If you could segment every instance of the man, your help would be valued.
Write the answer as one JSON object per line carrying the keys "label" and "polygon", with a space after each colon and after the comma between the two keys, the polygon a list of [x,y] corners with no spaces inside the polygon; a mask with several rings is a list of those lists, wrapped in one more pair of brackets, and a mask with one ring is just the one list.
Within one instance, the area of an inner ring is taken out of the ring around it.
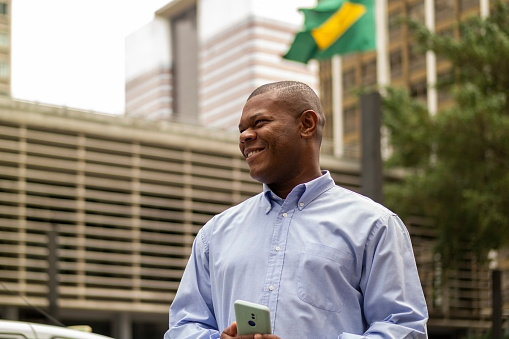
{"label": "man", "polygon": [[263,192],[212,218],[200,231],[195,240],[192,253],[170,312],[170,327],[164,339],[205,338],[236,338],[237,334],[233,304],[238,299],[266,305],[270,309],[273,335],[248,335],[240,338],[288,339],[293,338],[319,339],[390,338],[426,338],[427,309],[419,279],[408,233],[402,222],[395,214],[369,199],[335,185],[329,173],[320,169],[319,160],[320,147],[325,120],[320,102],[313,90],[303,83],[287,81],[263,85],[252,93],[245,104],[239,124],[241,151],[249,166],[251,176],[263,184]]}

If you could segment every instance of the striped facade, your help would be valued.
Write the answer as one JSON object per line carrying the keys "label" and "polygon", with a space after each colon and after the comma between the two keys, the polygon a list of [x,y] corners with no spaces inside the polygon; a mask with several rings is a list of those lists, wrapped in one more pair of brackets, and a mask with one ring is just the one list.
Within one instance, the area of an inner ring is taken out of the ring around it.
{"label": "striped facade", "polygon": [[170,28],[167,20],[153,20],[152,22],[133,33],[126,40],[125,110],[125,115],[131,117],[144,118],[157,121],[170,119],[174,111],[173,98],[173,72],[170,61]]}
{"label": "striped facade", "polygon": [[5,95],[10,96],[11,92],[11,17],[12,19],[11,12],[12,11],[11,0],[2,0],[0,3],[0,95]]}
{"label": "striped facade", "polygon": [[[50,309],[52,291],[58,306],[59,319],[67,325],[86,323],[92,325],[94,331],[123,339],[139,338],[150,339],[160,338],[167,327],[168,310],[176,291],[196,233],[212,216],[261,191],[261,185],[251,179],[247,166],[238,149],[238,132],[233,133],[178,124],[96,114],[61,107],[49,106],[0,98],[0,318],[47,322],[29,304],[46,310]],[[321,165],[330,170],[337,183],[354,190],[359,188],[358,164],[324,156]],[[56,247],[55,251],[50,250],[52,242]]]}
{"label": "striped facade", "polygon": [[316,69],[299,63],[282,60],[281,56],[285,53],[292,41],[295,33],[295,27],[290,27],[282,22],[278,22],[258,17],[251,17],[242,22],[215,36],[202,44],[200,48],[199,96],[200,108],[200,123],[205,126],[212,126],[236,130],[242,109],[249,94],[256,88],[265,83],[290,79],[304,82],[317,90],[317,82]]}
{"label": "striped facade", "polygon": [[167,120],[171,117],[173,112],[172,99],[172,73],[170,68],[164,67],[160,67],[154,69],[126,82],[125,88],[126,102],[125,112],[127,116],[138,118],[142,118],[159,121]]}
{"label": "striped facade", "polygon": [[[283,55],[291,44],[295,33],[300,27],[254,14],[239,18],[221,17],[222,13],[210,15],[203,13],[211,4],[203,4],[208,0],[175,0],[156,12],[156,17],[153,23],[163,27],[163,21],[167,27],[155,29],[142,40],[128,39],[132,54],[139,53],[144,44],[149,49],[158,44],[168,45],[170,50],[166,61],[159,63],[166,67],[152,67],[134,77],[128,77],[126,84],[126,115],[157,120],[176,121],[231,130],[236,130],[241,111],[247,97],[256,88],[264,83],[285,80],[295,80],[305,82],[318,92],[318,69],[316,61],[306,65],[282,59]],[[197,93],[194,95],[194,80],[190,80],[188,76],[179,76],[179,72],[194,75],[191,64],[184,68],[178,64],[197,57]],[[214,25],[227,19],[230,23],[211,36],[199,31],[205,20],[207,25]],[[193,29],[178,31],[174,24],[186,15],[190,16],[187,22]],[[197,40],[196,54],[178,59],[179,54],[193,53],[195,46],[186,49],[187,40]],[[128,62],[128,69],[142,63],[150,64],[148,57]],[[191,101],[196,101],[197,113],[189,112],[188,106]],[[249,1],[238,6],[249,6]],[[160,30],[170,31],[164,33]]]}
{"label": "striped facade", "polygon": [[[45,322],[27,303],[48,310],[52,291],[56,293],[59,319],[67,325],[88,323],[96,331],[122,339],[140,338],[151,339],[160,338],[167,326],[168,309],[175,294],[196,233],[212,216],[261,191],[261,185],[250,178],[248,168],[238,149],[238,133],[178,124],[103,115],[0,98],[0,283],[0,318],[29,320]],[[430,334],[449,333],[439,338],[461,338],[460,334],[474,334],[489,327],[491,312],[489,272],[473,260],[466,261],[454,272],[441,272],[433,255],[434,230],[426,220],[414,217],[405,221],[410,233],[420,277],[431,316],[429,323]],[[321,160],[322,169],[329,169],[337,184],[355,191],[360,191],[359,163],[323,154]],[[386,180],[396,180],[397,174],[387,174]],[[57,250],[50,250],[52,242]]]}

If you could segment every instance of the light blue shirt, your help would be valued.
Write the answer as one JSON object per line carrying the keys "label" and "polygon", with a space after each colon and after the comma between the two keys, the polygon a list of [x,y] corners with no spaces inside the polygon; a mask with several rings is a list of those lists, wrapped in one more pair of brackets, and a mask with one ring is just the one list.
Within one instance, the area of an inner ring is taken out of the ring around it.
{"label": "light blue shirt", "polygon": [[408,232],[401,220],[391,211],[367,198],[336,185],[327,171],[322,176],[310,182],[296,186],[285,200],[277,198],[265,184],[263,192],[212,218],[200,231],[195,239],[191,256],[170,311],[170,327],[164,339],[207,338],[219,338],[222,331],[235,320],[234,301],[240,299],[265,305],[270,308],[273,333],[283,339],[304,338],[336,339],[377,338],[426,338],[427,309],[417,270]]}

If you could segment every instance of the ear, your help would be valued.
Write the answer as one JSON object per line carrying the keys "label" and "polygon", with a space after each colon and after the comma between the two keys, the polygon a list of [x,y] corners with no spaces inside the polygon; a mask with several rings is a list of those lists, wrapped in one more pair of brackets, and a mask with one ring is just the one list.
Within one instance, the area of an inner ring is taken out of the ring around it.
{"label": "ear", "polygon": [[312,110],[307,110],[302,113],[300,117],[301,127],[301,137],[304,138],[311,138],[315,136],[317,130],[318,122],[318,117],[317,113]]}

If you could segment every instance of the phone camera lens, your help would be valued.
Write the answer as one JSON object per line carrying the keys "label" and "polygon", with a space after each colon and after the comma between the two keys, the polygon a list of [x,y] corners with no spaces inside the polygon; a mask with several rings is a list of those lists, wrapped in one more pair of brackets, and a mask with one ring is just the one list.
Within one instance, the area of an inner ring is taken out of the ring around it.
{"label": "phone camera lens", "polygon": [[253,321],[249,321],[248,324],[253,327],[257,324]]}

